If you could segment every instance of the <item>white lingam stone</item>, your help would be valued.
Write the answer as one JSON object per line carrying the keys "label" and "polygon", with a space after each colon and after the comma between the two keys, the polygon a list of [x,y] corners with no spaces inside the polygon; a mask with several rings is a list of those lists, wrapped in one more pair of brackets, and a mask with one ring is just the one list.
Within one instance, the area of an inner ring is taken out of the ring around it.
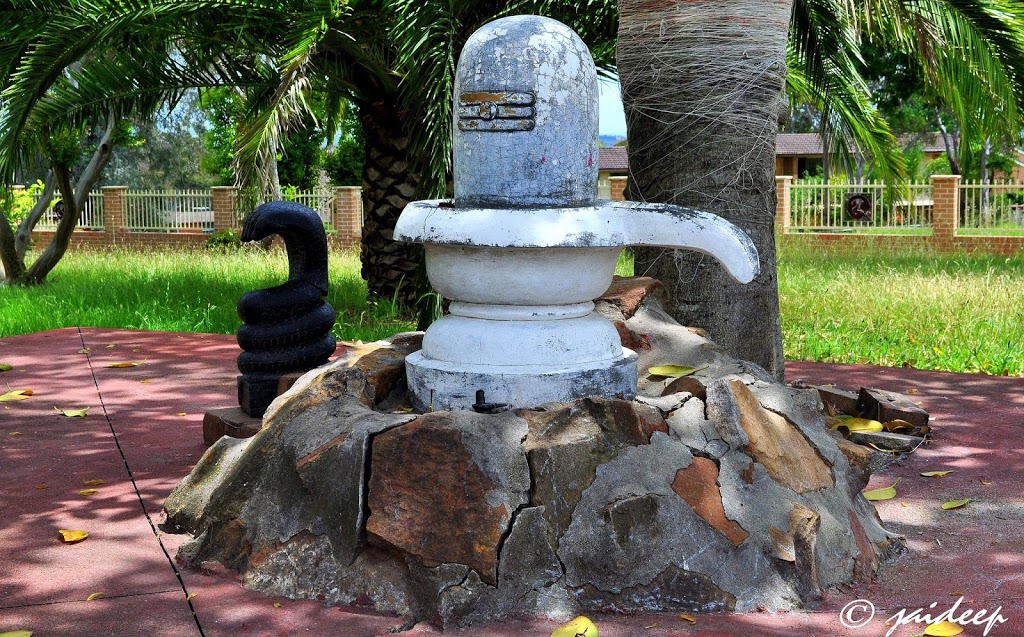
{"label": "white lingam stone", "polygon": [[451,302],[448,315],[431,325],[424,337],[422,350],[406,358],[407,379],[414,406],[419,410],[470,409],[483,389],[486,402],[526,407],[554,401],[567,402],[585,396],[633,398],[637,385],[636,353],[622,347],[615,327],[594,311],[593,301],[609,287],[622,246],[651,245],[698,250],[717,258],[738,281],[749,282],[757,274],[757,253],[745,233],[715,215],[668,205],[596,200],[598,141],[597,76],[589,50],[574,32],[560,22],[536,16],[518,16],[491,21],[471,36],[462,52],[455,80],[454,131],[454,201],[419,201],[407,205],[396,226],[395,239],[424,243],[428,278],[435,289]]}

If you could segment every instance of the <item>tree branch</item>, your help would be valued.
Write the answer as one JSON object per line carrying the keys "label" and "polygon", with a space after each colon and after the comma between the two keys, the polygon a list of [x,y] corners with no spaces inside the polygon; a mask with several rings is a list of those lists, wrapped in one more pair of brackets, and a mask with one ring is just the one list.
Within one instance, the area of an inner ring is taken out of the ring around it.
{"label": "tree branch", "polygon": [[49,171],[46,176],[43,191],[40,198],[20,224],[16,233],[14,247],[19,260],[24,263],[25,254],[30,243],[31,234],[38,222],[48,209],[56,188],[56,182],[53,172]]}

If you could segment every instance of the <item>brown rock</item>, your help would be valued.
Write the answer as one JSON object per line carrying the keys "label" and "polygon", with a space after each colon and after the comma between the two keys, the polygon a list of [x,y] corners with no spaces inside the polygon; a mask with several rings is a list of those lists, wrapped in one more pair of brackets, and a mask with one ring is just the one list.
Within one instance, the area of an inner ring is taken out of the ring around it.
{"label": "brown rock", "polygon": [[818,579],[815,552],[816,541],[820,524],[820,515],[799,503],[795,503],[789,514],[789,534],[793,539],[795,561],[800,582],[801,594],[805,598],[819,595],[821,591]]}
{"label": "brown rock", "polygon": [[929,414],[904,395],[878,389],[862,388],[859,395],[857,407],[862,417],[877,420],[884,423],[894,420],[903,420],[915,426],[923,427],[928,424]]}
{"label": "brown rock", "polygon": [[[487,416],[463,412],[439,412],[423,415],[412,422],[378,435],[372,443],[372,466],[368,494],[370,514],[366,527],[370,542],[396,548],[428,564],[457,563],[467,565],[478,573],[483,581],[492,585],[496,583],[499,550],[515,511],[527,501],[529,488],[529,470],[518,441],[525,435],[526,423],[510,414]],[[513,441],[517,449],[507,452],[501,443],[518,426],[523,435]],[[478,458],[487,460],[486,466],[479,464]]]}
{"label": "brown rock", "polygon": [[644,300],[651,293],[664,290],[663,284],[658,280],[647,277],[615,277],[611,285],[598,300],[611,304],[621,312],[624,320],[627,320],[633,316]]}
{"label": "brown rock", "polygon": [[814,386],[826,410],[826,414],[834,415],[837,414],[846,414],[852,416],[858,416],[860,412],[858,408],[858,394],[855,392],[844,390],[831,385],[825,386]]}
{"label": "brown rock", "polygon": [[850,468],[847,478],[851,495],[859,494],[869,482],[872,470],[872,460],[874,452],[870,448],[853,442],[839,436],[835,439],[840,450],[849,462]]}
{"label": "brown rock", "polygon": [[262,427],[262,419],[248,415],[240,407],[210,410],[204,415],[203,426],[203,439],[206,446],[212,445],[223,436],[228,436],[234,438],[249,438],[259,432]]}
{"label": "brown rock", "polygon": [[649,336],[638,334],[625,325],[623,321],[617,320],[612,321],[619,335],[622,346],[635,351],[645,351],[651,349],[651,342]]}
{"label": "brown rock", "polygon": [[754,394],[740,380],[732,380],[726,383],[734,398],[739,412],[739,423],[747,435],[749,442],[743,451],[765,467],[768,473],[775,481],[797,493],[803,493],[833,486],[834,482],[830,469],[797,428],[784,417],[763,408]]}
{"label": "brown rock", "polygon": [[851,532],[854,538],[858,551],[854,563],[853,576],[855,580],[864,583],[870,582],[879,566],[879,559],[855,510],[848,511]]}
{"label": "brown rock", "polygon": [[288,391],[305,372],[295,372],[291,373],[285,374],[279,378],[278,383],[277,394],[280,395]]}
{"label": "brown rock", "polygon": [[663,391],[661,396],[665,396],[679,392],[686,392],[703,401],[706,401],[706,389],[703,383],[698,379],[692,376],[684,376],[675,379],[669,383]]}
{"label": "brown rock", "polygon": [[691,465],[677,472],[672,485],[673,490],[702,518],[728,538],[734,545],[739,546],[749,537],[749,533],[733,520],[727,518],[724,509],[720,489],[717,483],[719,470],[715,462],[707,458],[695,457]]}

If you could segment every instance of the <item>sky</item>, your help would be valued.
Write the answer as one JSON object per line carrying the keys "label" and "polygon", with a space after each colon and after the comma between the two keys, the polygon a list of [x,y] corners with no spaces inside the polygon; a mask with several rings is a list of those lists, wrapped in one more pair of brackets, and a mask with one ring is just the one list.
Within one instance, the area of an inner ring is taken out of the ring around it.
{"label": "sky", "polygon": [[599,78],[599,135],[626,136],[626,126],[623,109],[620,97],[620,91],[618,82]]}

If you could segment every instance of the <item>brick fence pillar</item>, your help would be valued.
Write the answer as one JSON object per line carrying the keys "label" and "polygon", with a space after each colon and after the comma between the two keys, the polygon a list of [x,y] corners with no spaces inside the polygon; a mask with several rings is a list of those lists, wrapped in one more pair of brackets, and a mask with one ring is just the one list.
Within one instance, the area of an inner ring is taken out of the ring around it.
{"label": "brick fence pillar", "polygon": [[231,186],[217,186],[211,188],[212,196],[214,219],[214,231],[237,228],[237,219],[235,213],[236,191],[235,187]]}
{"label": "brick fence pillar", "polygon": [[627,187],[627,176],[610,176],[610,200],[615,201],[621,201],[625,200],[625,191]]}
{"label": "brick fence pillar", "polygon": [[343,186],[335,188],[332,224],[335,230],[335,240],[342,244],[350,244],[357,243],[361,236],[363,217],[362,188],[357,186]]}
{"label": "brick fence pillar", "polygon": [[938,249],[952,249],[958,228],[959,222],[960,198],[960,175],[934,175],[931,179],[932,183],[933,201],[932,219],[933,231],[933,242]]}
{"label": "brick fence pillar", "polygon": [[116,236],[124,231],[127,211],[126,198],[128,187],[124,186],[104,186],[102,190],[103,198],[103,215],[104,231],[113,246],[116,241]]}
{"label": "brick fence pillar", "polygon": [[775,228],[776,233],[785,234],[789,231],[791,224],[792,201],[791,192],[793,178],[789,175],[779,175],[775,177],[776,193]]}

